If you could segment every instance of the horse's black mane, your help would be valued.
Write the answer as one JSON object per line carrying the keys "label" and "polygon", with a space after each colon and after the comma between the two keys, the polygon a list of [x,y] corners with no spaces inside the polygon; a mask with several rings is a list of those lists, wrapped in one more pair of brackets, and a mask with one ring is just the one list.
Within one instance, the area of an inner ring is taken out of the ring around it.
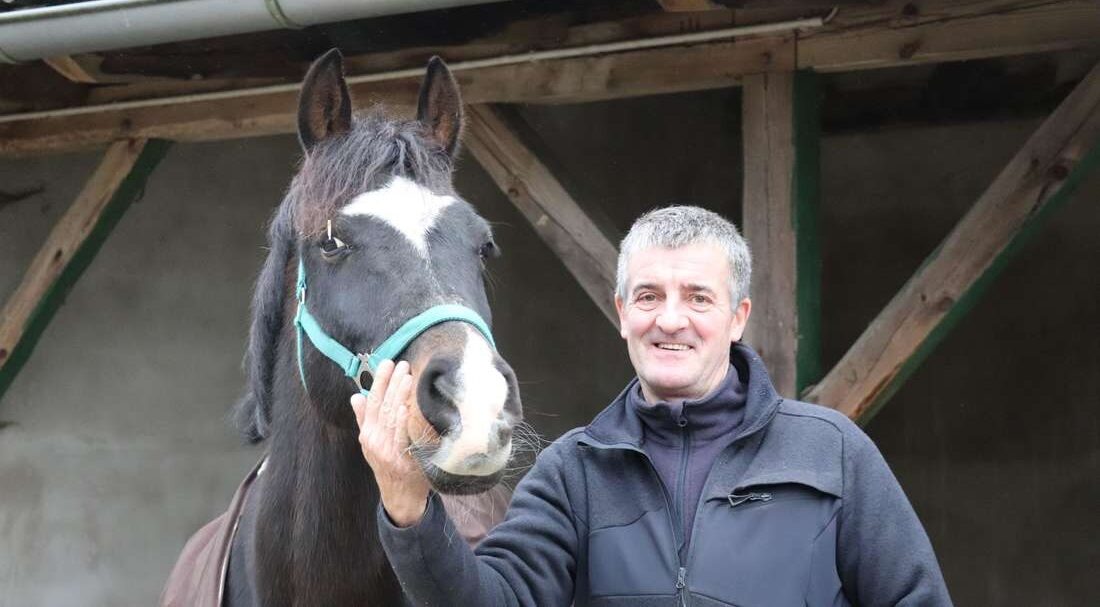
{"label": "horse's black mane", "polygon": [[384,109],[378,108],[357,117],[349,132],[318,142],[304,157],[283,201],[273,215],[268,232],[270,251],[257,280],[253,298],[249,343],[244,364],[247,375],[247,391],[234,408],[234,423],[250,443],[260,442],[268,435],[271,416],[271,393],[280,333],[284,325],[286,299],[291,296],[292,278],[288,273],[299,238],[318,233],[339,208],[360,193],[381,187],[394,176],[405,177],[441,194],[452,192],[451,176],[452,160],[446,150],[426,137],[423,125],[415,120],[394,120],[386,116]]}

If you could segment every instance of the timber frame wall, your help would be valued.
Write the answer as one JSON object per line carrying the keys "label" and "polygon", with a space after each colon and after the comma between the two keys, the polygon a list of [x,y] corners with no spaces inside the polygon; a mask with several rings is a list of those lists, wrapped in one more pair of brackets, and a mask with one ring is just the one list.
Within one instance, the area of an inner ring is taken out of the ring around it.
{"label": "timber frame wall", "polygon": [[[744,159],[743,227],[753,246],[758,278],[754,287],[755,319],[747,338],[767,361],[780,392],[831,406],[866,423],[967,311],[1016,250],[1068,196],[1083,175],[1100,161],[1100,66],[1094,67],[1008,164],[971,209],[833,368],[822,375],[819,356],[818,143],[817,74],[1095,47],[1100,44],[1100,4],[1089,0],[1038,2],[988,0],[889,2],[871,5],[846,4],[826,16],[823,25],[767,35],[584,56],[463,69],[455,72],[470,110],[466,146],[614,326],[618,324],[612,299],[617,249],[492,104],[579,102],[742,86]],[[220,140],[294,131],[297,86],[280,85],[212,91],[205,85],[173,85],[166,96],[133,99],[152,89],[139,83],[114,89],[112,99],[92,98],[87,105],[26,114],[0,115],[0,156],[52,153],[109,146],[102,165],[50,237],[0,316],[0,398],[29,354],[46,323],[163,153],[167,141]],[[400,71],[392,77],[350,76],[352,95],[361,106],[381,101],[400,111],[414,97],[419,78]],[[48,64],[74,82],[94,81],[99,77],[74,58],[55,58]],[[714,9],[708,0],[660,0],[667,11]],[[350,58],[348,66],[386,64],[384,58]],[[824,3],[806,1],[806,7],[820,9]]]}

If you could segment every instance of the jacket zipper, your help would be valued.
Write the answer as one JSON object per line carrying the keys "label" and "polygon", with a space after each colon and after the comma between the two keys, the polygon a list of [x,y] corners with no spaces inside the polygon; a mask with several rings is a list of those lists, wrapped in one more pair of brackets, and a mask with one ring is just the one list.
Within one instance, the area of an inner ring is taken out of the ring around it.
{"label": "jacket zipper", "polygon": [[[762,427],[768,423],[774,416],[774,412],[765,419],[758,420],[754,425],[739,435],[720,453],[712,464],[710,470],[705,478],[702,491],[705,493],[710,483],[713,472],[722,459],[726,451],[733,448],[741,441],[754,434]],[[691,532],[691,539],[688,545],[693,547],[695,543],[695,536],[698,529],[700,520],[699,516],[706,502],[701,495],[696,509],[696,514]],[[692,560],[692,555],[689,550],[685,556],[683,565],[690,565]],[[681,567],[686,576],[686,566]],[[767,500],[772,499],[769,493]],[[782,402],[782,398],[779,398],[777,402]]]}
{"label": "jacket zipper", "polygon": [[677,423],[681,430],[682,447],[680,467],[677,485],[676,503],[677,507],[676,521],[678,525],[681,545],[677,550],[677,559],[679,564],[678,577],[676,586],[680,599],[681,606],[686,607],[687,603],[686,576],[687,572],[683,559],[687,552],[686,548],[689,544],[684,525],[685,507],[685,491],[687,470],[691,453],[691,432],[686,414],[681,410]]}

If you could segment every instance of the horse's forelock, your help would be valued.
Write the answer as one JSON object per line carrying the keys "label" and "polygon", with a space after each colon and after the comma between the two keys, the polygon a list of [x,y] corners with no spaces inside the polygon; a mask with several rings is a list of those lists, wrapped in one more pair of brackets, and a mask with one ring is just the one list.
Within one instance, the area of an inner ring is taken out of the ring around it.
{"label": "horse's forelock", "polygon": [[315,234],[324,229],[326,220],[333,218],[339,209],[357,195],[384,186],[392,176],[403,176],[439,193],[451,192],[452,159],[448,153],[425,136],[424,126],[415,120],[393,120],[386,117],[384,109],[376,109],[356,118],[349,133],[322,141],[303,159],[300,169],[290,184],[288,198],[295,210],[295,228],[300,236]]}

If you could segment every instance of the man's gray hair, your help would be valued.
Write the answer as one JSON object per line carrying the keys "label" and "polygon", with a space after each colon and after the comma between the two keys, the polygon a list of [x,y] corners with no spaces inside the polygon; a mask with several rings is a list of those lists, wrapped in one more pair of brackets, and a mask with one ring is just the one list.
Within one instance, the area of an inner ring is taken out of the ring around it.
{"label": "man's gray hair", "polygon": [[749,296],[751,273],[751,255],[747,245],[734,224],[716,213],[702,208],[691,206],[670,206],[646,213],[636,220],[621,243],[617,267],[616,292],[623,301],[627,301],[627,265],[632,254],[643,249],[657,247],[673,249],[695,244],[710,243],[718,246],[724,251],[729,262],[731,307],[736,307],[741,300]]}

